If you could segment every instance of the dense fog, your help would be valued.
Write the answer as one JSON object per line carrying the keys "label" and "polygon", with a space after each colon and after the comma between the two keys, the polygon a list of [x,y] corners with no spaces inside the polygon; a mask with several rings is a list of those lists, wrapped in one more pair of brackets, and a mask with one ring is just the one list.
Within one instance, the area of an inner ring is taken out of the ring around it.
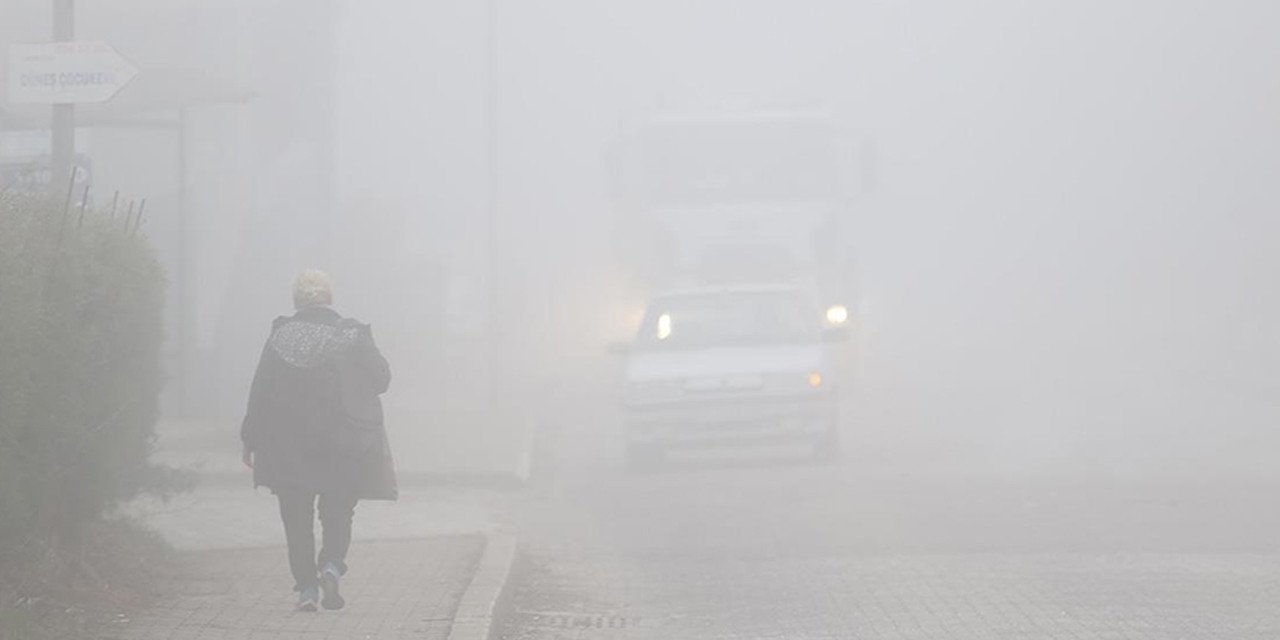
{"label": "dense fog", "polygon": [[[857,272],[853,308],[857,377],[845,423],[857,450],[892,457],[894,466],[1090,473],[1267,473],[1273,444],[1277,301],[1270,283],[1276,237],[1277,87],[1270,79],[1275,9],[1264,3],[884,3],[652,2],[618,6],[595,3],[327,3],[139,2],[78,7],[77,38],[109,41],[144,72],[111,103],[81,108],[80,151],[92,157],[94,198],[101,203],[115,190],[154,202],[153,238],[166,256],[171,278],[170,417],[235,419],[268,318],[288,312],[288,278],[306,265],[332,271],[341,310],[373,323],[400,373],[391,402],[411,466],[419,450],[460,448],[479,456],[528,435],[496,424],[611,420],[620,369],[605,347],[634,333],[645,299],[662,282],[642,272],[664,256],[635,257],[645,246],[622,247],[637,214],[636,198],[616,187],[648,169],[626,149],[662,118],[817,117],[830,127],[838,154],[840,191],[839,269]],[[7,0],[1,30],[9,42],[39,41],[50,25],[43,2]],[[41,110],[9,105],[3,151],[11,159],[38,155]],[[554,415],[564,403],[599,406],[572,418]],[[185,162],[185,194],[175,184],[175,153]]]}
{"label": "dense fog", "polygon": [[[92,205],[148,198],[146,229],[168,274],[164,394],[157,456],[200,465],[237,452],[249,386],[273,318],[294,313],[289,288],[301,269],[322,268],[332,276],[335,310],[368,323],[393,372],[385,421],[402,478],[508,478],[600,508],[582,529],[623,529],[625,503],[681,532],[702,509],[700,486],[740,507],[814,506],[771,545],[786,546],[866,520],[823,517],[882,479],[993,478],[1016,483],[1066,478],[1078,483],[1264,483],[1275,480],[1280,414],[1280,82],[1280,4],[1265,2],[702,0],[507,2],[134,0],[75,4],[75,39],[111,43],[139,72],[111,101],[77,106],[77,161],[90,169]],[[20,167],[49,161],[49,108],[6,101],[0,111],[0,180],[18,181]],[[735,442],[679,453],[695,421],[722,431],[780,429],[816,439],[818,462]],[[47,0],[0,0],[0,45],[46,41],[53,24]],[[750,403],[794,392],[824,394],[795,418]],[[726,535],[725,550],[756,540],[749,526]],[[522,515],[540,523],[573,521],[526,505]],[[1143,525],[1152,536],[1184,529],[1163,519]],[[674,554],[657,535],[646,550]],[[995,532],[981,548],[1004,550]],[[11,95],[19,80],[0,68]],[[199,456],[171,454],[193,442]]]}
{"label": "dense fog", "polygon": [[[895,466],[998,468],[1032,473],[1268,472],[1275,417],[1276,299],[1269,282],[1276,238],[1274,175],[1277,161],[1276,84],[1267,80],[1276,10],[1257,2],[1212,8],[1202,3],[804,3],[647,3],[623,7],[571,1],[543,7],[499,3],[488,25],[482,9],[388,6],[345,10],[338,27],[337,132],[337,214],[354,224],[398,227],[399,274],[373,266],[373,256],[392,261],[377,239],[338,244],[360,268],[338,278],[359,291],[354,312],[403,318],[406,296],[378,295],[382,284],[422,282],[405,263],[425,254],[475,259],[496,249],[497,331],[481,339],[500,346],[503,388],[592,399],[604,391],[598,371],[603,344],[636,330],[614,240],[618,206],[610,193],[610,146],[652,117],[808,110],[830,114],[861,152],[843,242],[855,253],[861,293],[855,305],[860,355],[850,432],[891,448]],[[483,286],[484,274],[449,287]]]}
{"label": "dense fog", "polygon": [[[553,421],[554,398],[612,403],[606,344],[633,334],[644,296],[618,246],[626,207],[614,185],[642,169],[617,150],[657,118],[819,113],[839,131],[845,185],[839,246],[856,275],[857,380],[848,429],[887,447],[905,464],[1113,473],[1190,470],[1267,472],[1275,408],[1276,300],[1269,283],[1275,238],[1276,88],[1268,74],[1275,10],[1266,4],[954,3],[685,3],[423,4],[157,3],[141,2],[79,8],[77,36],[110,41],[146,72],[111,104],[86,107],[80,146],[92,153],[96,199],[116,190],[170,204],[152,226],[158,244],[185,272],[171,267],[175,343],[181,336],[185,398],[170,402],[174,415],[235,417],[267,319],[288,312],[287,279],[309,264],[332,270],[342,309],[375,325],[401,373],[392,402],[403,424],[426,421],[416,446],[460,436],[438,422]],[[173,128],[120,125],[129,118],[161,120],[186,104],[186,232],[176,230]],[[50,20],[43,3],[8,0],[3,32],[13,43],[39,39]],[[11,105],[5,154],[27,156],[35,109]],[[494,428],[477,447],[520,436]]]}

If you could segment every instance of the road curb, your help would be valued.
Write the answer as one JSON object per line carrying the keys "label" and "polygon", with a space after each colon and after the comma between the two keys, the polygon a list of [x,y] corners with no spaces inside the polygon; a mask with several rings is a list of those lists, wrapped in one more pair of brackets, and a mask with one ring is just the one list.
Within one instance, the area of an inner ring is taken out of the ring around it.
{"label": "road curb", "polygon": [[495,632],[495,620],[508,589],[517,550],[516,537],[506,534],[487,534],[485,547],[472,579],[460,599],[447,640],[489,640]]}

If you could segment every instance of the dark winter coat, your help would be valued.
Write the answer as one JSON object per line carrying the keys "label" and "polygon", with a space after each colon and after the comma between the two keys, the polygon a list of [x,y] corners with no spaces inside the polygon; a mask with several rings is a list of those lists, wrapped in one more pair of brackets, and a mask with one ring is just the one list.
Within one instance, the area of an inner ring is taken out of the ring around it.
{"label": "dark winter coat", "polygon": [[389,388],[390,368],[374,342],[369,326],[344,318],[328,307],[303,309],[293,316],[277,318],[264,348],[252,385],[241,435],[245,448],[254,454],[254,486],[300,489],[320,493],[347,493],[363,499],[396,499],[396,480],[385,429],[380,395]]}

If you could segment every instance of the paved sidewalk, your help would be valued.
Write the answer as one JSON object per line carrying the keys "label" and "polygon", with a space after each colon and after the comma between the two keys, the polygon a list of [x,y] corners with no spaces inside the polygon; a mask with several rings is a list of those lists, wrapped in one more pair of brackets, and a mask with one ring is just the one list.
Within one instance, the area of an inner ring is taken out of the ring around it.
{"label": "paved sidewalk", "polygon": [[[160,423],[157,451],[151,456],[153,462],[195,472],[199,483],[193,492],[162,501],[145,496],[123,507],[122,512],[156,531],[179,550],[228,549],[282,545],[283,533],[276,499],[267,488],[253,489],[252,472],[241,463],[237,424],[228,421],[180,422],[171,420]],[[500,517],[508,508],[512,492],[478,486],[451,485],[438,478],[411,474],[401,465],[399,472],[401,483],[399,501],[361,501],[357,507],[353,531],[354,539],[403,539],[467,533],[493,533]],[[406,447],[402,452],[406,457],[412,452]]]}
{"label": "paved sidewalk", "polygon": [[408,638],[421,639],[447,639],[457,607],[485,546],[483,535],[458,535],[414,540],[361,542],[353,545],[349,558],[351,571],[342,583],[348,607],[336,612],[299,613],[291,610],[296,601],[283,548],[197,551],[184,553],[172,572],[162,577],[165,596],[156,606],[138,617],[119,619],[97,637],[112,640],[291,640],[330,639],[375,640]]}
{"label": "paved sidewalk", "polygon": [[[192,493],[176,496],[166,502],[150,498],[141,498],[126,506],[122,511],[158,533],[170,544],[180,550],[229,549],[283,545],[284,535],[276,497],[265,488],[254,490],[245,472],[240,482],[200,484]],[[458,488],[402,487],[399,501],[361,501],[356,508],[353,529],[354,540],[410,539],[441,535],[494,532],[510,495],[497,491]]]}
{"label": "paved sidewalk", "polygon": [[[352,570],[342,583],[348,606],[339,612],[297,613],[276,499],[267,489],[253,490],[247,469],[208,479],[193,491],[165,502],[145,497],[125,506],[121,512],[157,532],[179,552],[176,566],[165,567],[160,590],[166,596],[149,610],[129,618],[119,618],[95,636],[94,640],[267,640],[439,638],[484,638],[492,618],[491,606],[505,586],[511,560],[510,545],[496,545],[508,553],[490,553],[500,536],[497,518],[508,496],[496,491],[450,487],[404,487],[398,502],[363,501],[357,506],[353,528],[354,543],[348,560]],[[322,530],[317,521],[317,542]]]}

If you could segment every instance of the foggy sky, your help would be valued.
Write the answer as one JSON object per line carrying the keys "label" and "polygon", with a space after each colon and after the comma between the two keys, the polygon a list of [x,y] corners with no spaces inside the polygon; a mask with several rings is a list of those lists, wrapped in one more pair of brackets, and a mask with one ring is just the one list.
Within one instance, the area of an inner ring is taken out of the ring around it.
{"label": "foggy sky", "polygon": [[[1034,465],[1080,454],[1110,471],[1141,467],[1144,457],[1193,459],[1209,445],[1242,452],[1266,437],[1276,413],[1277,331],[1275,177],[1280,166],[1280,84],[1275,83],[1277,50],[1272,29],[1280,10],[1268,3],[1150,2],[652,2],[627,4],[580,2],[496,4],[497,200],[507,235],[524,239],[511,253],[525,275],[517,307],[540,323],[593,338],[553,342],[554,348],[589,353],[610,333],[606,310],[584,303],[601,283],[587,273],[554,290],[538,285],[553,273],[602,271],[608,250],[597,241],[607,224],[603,148],[630,122],[654,113],[761,107],[822,107],[875,141],[877,185],[857,202],[867,398],[861,409],[884,430],[919,430],[921,440],[990,452],[1011,448]],[[472,167],[484,163],[483,113],[449,104],[484,105],[484,8],[350,5],[342,27],[341,157],[344,195],[379,190],[423,213],[408,244],[431,244],[432,220],[459,223],[450,213],[483,210]],[[1113,461],[1105,451],[1119,443],[1125,452]]]}
{"label": "foggy sky", "polygon": [[[334,73],[332,130],[285,148],[258,143],[295,116],[286,98],[205,110],[192,115],[192,212],[196,277],[213,282],[189,300],[198,345],[235,381],[219,390],[224,406],[239,405],[267,318],[288,310],[284,293],[275,307],[268,288],[242,295],[227,274],[239,269],[271,278],[313,264],[269,251],[325,193],[271,192],[272,179],[333,141],[332,230],[339,246],[328,259],[344,310],[373,322],[412,388],[432,388],[427,362],[462,380],[486,377],[484,350],[495,344],[505,364],[501,382],[523,397],[607,397],[605,345],[634,331],[635,312],[617,274],[607,156],[616,139],[654,115],[781,109],[822,109],[874,146],[874,185],[853,203],[862,298],[855,304],[861,353],[855,427],[867,436],[922,443],[941,464],[956,458],[1036,471],[1077,464],[1106,473],[1203,466],[1264,471],[1276,446],[1280,300],[1276,287],[1280,158],[1279,7],[1267,2],[764,1],[497,2],[492,16],[483,2],[339,2],[331,69],[305,70],[319,79]],[[122,9],[83,5],[80,37],[111,39],[144,67],[196,65],[187,55],[198,48],[218,51],[208,70],[260,85],[287,66],[253,58],[314,38],[315,24],[216,0],[169,4],[139,0]],[[151,196],[161,237],[172,192],[168,133],[95,132],[103,186]],[[34,41],[49,28],[43,2],[7,0],[0,15],[0,33],[15,41]],[[426,336],[437,321],[458,334],[433,351]],[[147,158],[149,181],[134,181],[119,161]],[[428,309],[442,298],[457,315],[433,320]],[[496,328],[477,315],[487,309],[504,319]],[[245,315],[232,331],[218,323]]]}

